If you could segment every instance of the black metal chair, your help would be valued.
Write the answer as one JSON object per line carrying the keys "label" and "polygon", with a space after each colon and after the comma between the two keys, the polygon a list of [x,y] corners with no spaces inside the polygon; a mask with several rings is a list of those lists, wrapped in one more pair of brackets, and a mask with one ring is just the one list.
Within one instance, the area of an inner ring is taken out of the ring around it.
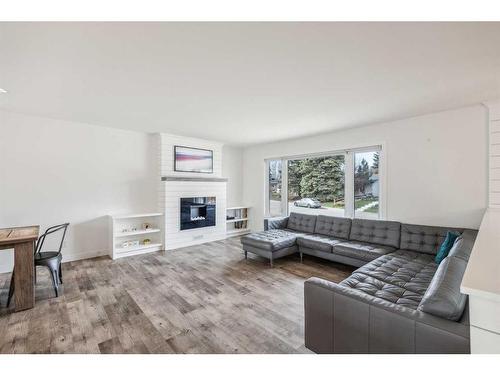
{"label": "black metal chair", "polygon": [[[67,223],[49,227],[44,234],[39,237],[36,243],[34,254],[35,278],[35,284],[36,282],[36,266],[43,266],[48,268],[51,274],[54,289],[57,298],[59,295],[59,285],[63,283],[61,266],[62,256],[61,252],[67,230],[69,223]],[[62,230],[61,240],[58,251],[41,251],[47,236]],[[13,271],[11,279],[7,304],[8,307],[14,293],[14,273]]]}

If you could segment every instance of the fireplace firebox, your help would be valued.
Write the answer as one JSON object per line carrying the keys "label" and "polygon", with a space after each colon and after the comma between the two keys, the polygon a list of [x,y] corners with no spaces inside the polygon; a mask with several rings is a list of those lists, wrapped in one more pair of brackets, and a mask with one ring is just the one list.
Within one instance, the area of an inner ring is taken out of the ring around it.
{"label": "fireplace firebox", "polygon": [[193,198],[181,198],[180,211],[180,230],[185,230],[205,227],[216,226],[216,197],[195,197]]}

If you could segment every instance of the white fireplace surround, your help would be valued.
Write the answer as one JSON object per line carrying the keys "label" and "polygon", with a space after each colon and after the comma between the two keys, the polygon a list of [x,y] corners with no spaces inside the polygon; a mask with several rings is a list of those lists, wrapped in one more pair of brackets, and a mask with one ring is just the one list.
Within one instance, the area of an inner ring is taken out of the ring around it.
{"label": "white fireplace surround", "polygon": [[[226,179],[218,178],[199,178],[167,177],[162,179],[162,203],[165,221],[164,238],[165,250],[170,250],[178,248],[190,246],[207,242],[221,240],[226,237]],[[216,197],[216,225],[214,226],[184,230],[180,231],[180,206],[181,198],[204,197]]]}

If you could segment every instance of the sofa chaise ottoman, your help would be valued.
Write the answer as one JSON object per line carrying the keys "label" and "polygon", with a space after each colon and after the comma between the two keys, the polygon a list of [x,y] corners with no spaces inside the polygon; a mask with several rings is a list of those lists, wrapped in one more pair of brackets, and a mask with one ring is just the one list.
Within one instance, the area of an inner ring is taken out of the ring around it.
{"label": "sofa chaise ottoman", "polygon": [[241,239],[245,256],[247,259],[247,251],[269,259],[271,267],[273,266],[273,260],[298,252],[297,238],[304,234],[310,234],[314,233],[316,222],[316,217],[309,215],[292,215],[288,218],[284,218],[266,219],[264,225],[264,231],[252,233],[242,237]]}
{"label": "sofa chaise ottoman", "polygon": [[286,229],[273,229],[268,231],[253,233],[242,238],[241,241],[244,246],[244,250],[245,258],[247,258],[247,251],[269,259],[271,267],[273,266],[273,259],[280,258],[290,254],[297,253],[298,249],[297,244],[296,246],[297,233]]}

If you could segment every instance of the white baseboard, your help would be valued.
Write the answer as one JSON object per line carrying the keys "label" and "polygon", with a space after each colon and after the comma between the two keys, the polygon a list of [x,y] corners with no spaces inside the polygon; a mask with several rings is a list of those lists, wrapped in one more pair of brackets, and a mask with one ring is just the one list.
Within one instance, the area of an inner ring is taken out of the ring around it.
{"label": "white baseboard", "polygon": [[[91,251],[85,252],[65,252],[63,249],[63,263],[80,260],[92,258],[107,255],[111,252],[108,250]],[[13,261],[9,262],[7,262],[0,264],[0,274],[4,273],[8,273],[12,272],[13,268]],[[13,256],[12,259],[13,260]]]}
{"label": "white baseboard", "polygon": [[109,250],[103,250],[99,251],[82,252],[74,253],[63,253],[63,263],[80,260],[98,257],[107,255],[111,254]]}

